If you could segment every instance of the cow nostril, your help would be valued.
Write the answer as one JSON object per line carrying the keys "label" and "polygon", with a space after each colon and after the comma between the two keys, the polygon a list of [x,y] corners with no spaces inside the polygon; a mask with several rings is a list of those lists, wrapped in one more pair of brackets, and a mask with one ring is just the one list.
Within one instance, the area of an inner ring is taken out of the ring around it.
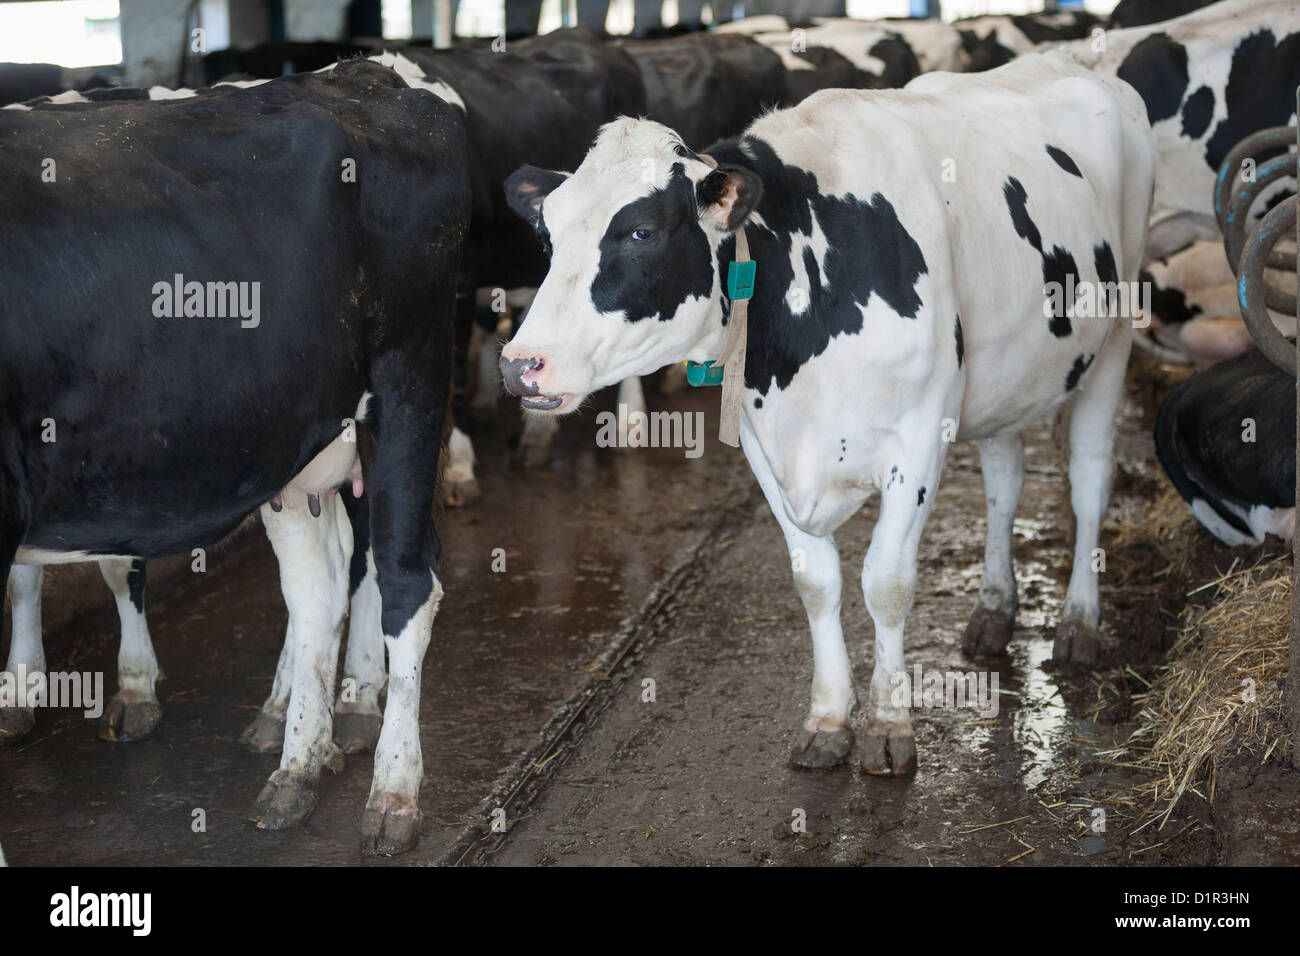
{"label": "cow nostril", "polygon": [[528,371],[539,372],[543,370],[545,366],[545,359],[538,357],[540,358],[535,359],[532,366]]}

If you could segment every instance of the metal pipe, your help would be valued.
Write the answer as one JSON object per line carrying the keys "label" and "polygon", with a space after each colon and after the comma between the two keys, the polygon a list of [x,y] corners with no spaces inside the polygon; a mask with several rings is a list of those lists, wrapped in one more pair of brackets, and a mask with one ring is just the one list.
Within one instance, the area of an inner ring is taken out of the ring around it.
{"label": "metal pipe", "polygon": [[[1240,276],[1243,250],[1246,244],[1245,228],[1251,207],[1262,192],[1275,181],[1296,175],[1297,164],[1295,155],[1288,154],[1269,161],[1259,168],[1254,181],[1243,186],[1231,200],[1226,218],[1225,250],[1230,267]],[[1291,292],[1279,290],[1264,283],[1261,272],[1259,293],[1268,308],[1286,314],[1294,314],[1295,298]],[[1270,252],[1277,238],[1267,244],[1261,263],[1274,267],[1279,258]]]}
{"label": "metal pipe", "polygon": [[[1294,233],[1297,225],[1297,198],[1293,196],[1270,211],[1252,235],[1241,262],[1240,276],[1238,281],[1239,301],[1245,323],[1261,352],[1275,364],[1294,378],[1297,372],[1297,350],[1275,326],[1266,308],[1264,274],[1269,252],[1278,241]],[[1293,294],[1292,309],[1296,305]]]}
{"label": "metal pipe", "polygon": [[1221,232],[1226,231],[1226,216],[1233,193],[1240,183],[1239,171],[1244,160],[1264,152],[1289,148],[1297,139],[1297,128],[1281,126],[1261,130],[1244,138],[1231,150],[1219,168],[1214,189],[1214,212]]}

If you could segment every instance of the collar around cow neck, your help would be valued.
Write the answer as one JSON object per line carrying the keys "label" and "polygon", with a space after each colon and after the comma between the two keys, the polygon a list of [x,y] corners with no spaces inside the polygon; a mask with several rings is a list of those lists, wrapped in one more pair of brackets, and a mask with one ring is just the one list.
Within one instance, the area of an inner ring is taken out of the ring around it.
{"label": "collar around cow neck", "polygon": [[[743,224],[736,232],[734,259],[729,263],[726,286],[730,309],[726,336],[718,359],[712,362],[699,363],[687,362],[688,380],[692,385],[722,385],[719,441],[734,447],[739,446],[739,423],[746,360],[748,306],[753,294],[757,264],[750,257],[746,228]],[[706,154],[698,154],[706,164],[716,168],[716,160]]]}

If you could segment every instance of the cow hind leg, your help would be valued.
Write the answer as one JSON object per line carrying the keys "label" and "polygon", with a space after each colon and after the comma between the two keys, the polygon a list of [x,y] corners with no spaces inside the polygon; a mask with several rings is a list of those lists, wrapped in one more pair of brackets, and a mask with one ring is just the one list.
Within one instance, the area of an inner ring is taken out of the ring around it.
{"label": "cow hind leg", "polygon": [[369,541],[369,501],[355,501],[346,492],[340,492],[352,522],[354,547],[350,577],[350,607],[349,630],[343,675],[335,708],[334,741],[344,754],[373,750],[381,732],[383,716],[380,700],[387,678],[381,619],[381,601],[374,558]]}
{"label": "cow hind leg", "polygon": [[[23,565],[13,564],[8,573],[7,588],[11,606],[12,630],[6,670],[17,681],[20,674],[44,674],[46,666],[41,632],[41,596],[44,568],[38,565]],[[35,708],[31,706],[0,706],[0,744],[16,742],[32,730],[35,724]]]}
{"label": "cow hind leg", "polygon": [[1017,590],[1012,560],[1013,522],[1023,488],[1023,446],[1020,434],[1014,433],[983,440],[979,444],[987,513],[987,526],[984,567],[977,605],[967,626],[963,642],[963,652],[970,657],[1002,654],[1012,639],[1017,601]]}
{"label": "cow hind leg", "polygon": [[306,494],[290,486],[281,494],[282,510],[276,514],[267,504],[261,510],[263,521],[280,565],[282,591],[288,608],[291,681],[281,765],[271,776],[256,802],[249,818],[263,829],[280,829],[303,822],[315,808],[317,783],[323,766],[340,767],[332,739],[332,707],[339,646],[347,603],[347,571],[352,549],[352,530],[336,495],[322,495],[320,516],[311,516]]}
{"label": "cow hind leg", "polygon": [[282,749],[285,733],[285,725],[293,678],[293,653],[294,649],[291,630],[287,628],[278,661],[271,692],[251,724],[245,730],[241,736],[241,741],[246,750],[255,753],[278,753]]}
{"label": "cow hind leg", "polygon": [[156,694],[156,685],[160,672],[148,629],[143,603],[146,577],[146,562],[142,560],[104,559],[99,562],[101,573],[114,594],[121,625],[118,665],[118,688],[101,717],[98,732],[101,740],[126,742],[147,738],[158,729],[162,714]]}
{"label": "cow hind leg", "polygon": [[1110,488],[1115,418],[1122,396],[1131,337],[1124,328],[1109,337],[1074,399],[1069,429],[1069,474],[1071,503],[1077,524],[1072,570],[1062,617],[1054,640],[1053,659],[1058,664],[1093,665],[1101,655],[1100,631],[1099,556],[1096,552],[1101,522],[1107,506]]}
{"label": "cow hind leg", "polygon": [[[372,786],[360,829],[362,851],[374,855],[391,855],[409,850],[417,842],[420,822],[419,793],[424,770],[419,735],[420,680],[422,664],[443,590],[437,571],[439,544],[431,513],[444,403],[440,400],[437,368],[442,364],[434,358],[432,370],[385,369],[396,375],[391,382],[380,375],[374,376],[379,416],[367,434],[383,437],[360,443],[370,505],[370,532],[381,602],[381,624],[389,668],[384,719],[375,752]],[[411,381],[425,382],[431,391],[426,396],[412,392]]]}

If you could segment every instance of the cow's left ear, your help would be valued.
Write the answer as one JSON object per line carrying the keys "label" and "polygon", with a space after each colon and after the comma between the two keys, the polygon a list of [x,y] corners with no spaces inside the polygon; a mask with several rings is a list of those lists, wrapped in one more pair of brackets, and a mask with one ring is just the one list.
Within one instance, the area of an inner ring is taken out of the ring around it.
{"label": "cow's left ear", "polygon": [[697,186],[697,197],[702,216],[720,228],[730,231],[738,229],[758,205],[762,195],[763,185],[760,177],[754,172],[743,167],[728,164],[720,166],[705,177]]}
{"label": "cow's left ear", "polygon": [[536,228],[539,224],[541,207],[544,199],[567,178],[569,174],[542,169],[532,166],[523,166],[508,177],[504,185],[507,202],[511,209]]}

